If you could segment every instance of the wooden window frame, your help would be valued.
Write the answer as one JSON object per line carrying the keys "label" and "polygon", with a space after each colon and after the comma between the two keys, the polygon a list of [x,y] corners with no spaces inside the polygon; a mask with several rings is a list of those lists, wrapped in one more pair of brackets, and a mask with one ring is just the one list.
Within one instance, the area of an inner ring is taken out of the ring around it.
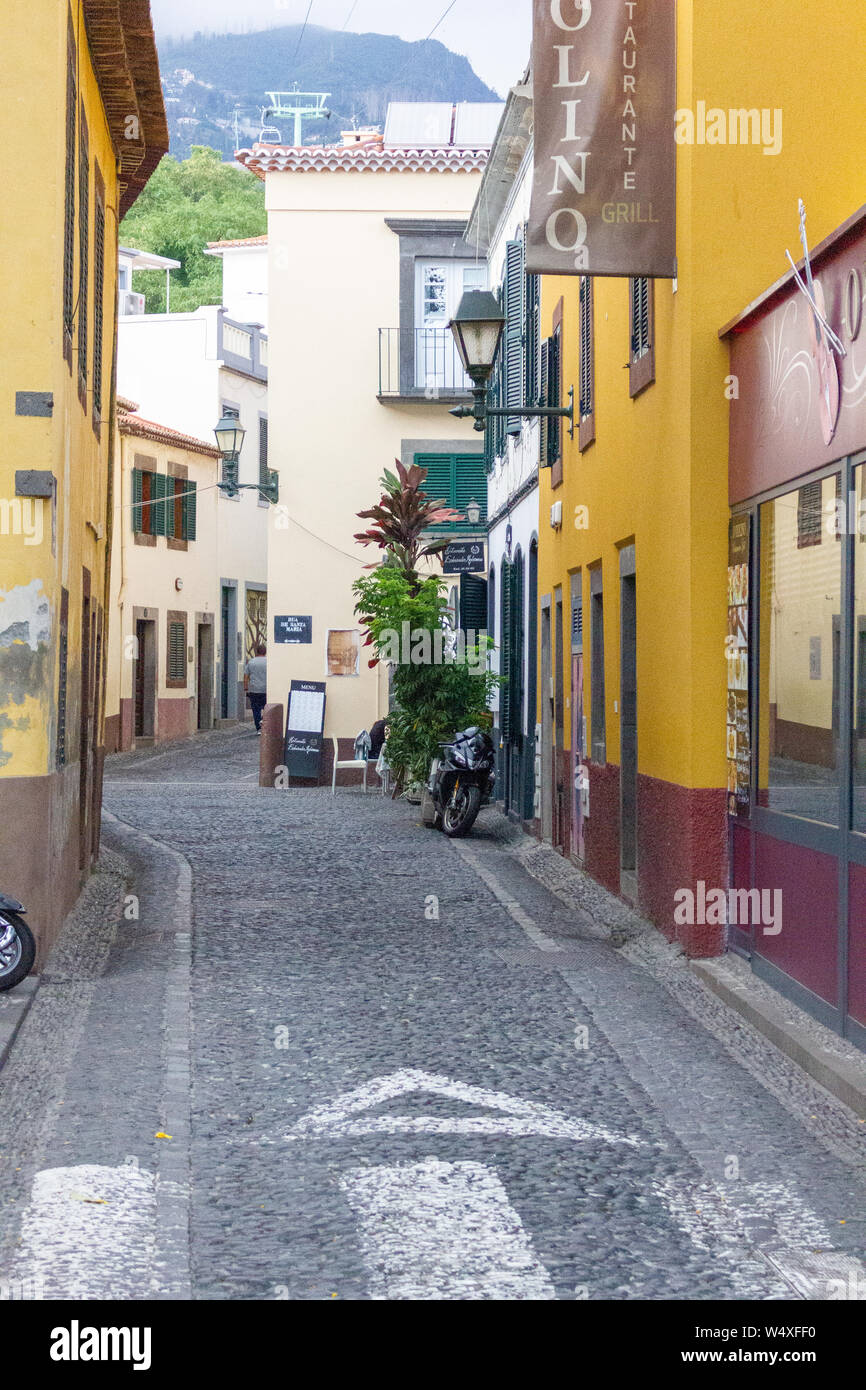
{"label": "wooden window frame", "polygon": [[98,163],[94,159],[93,314],[93,362],[92,366],[93,390],[92,422],[95,433],[100,437],[103,414],[104,354],[105,287],[105,246],[106,216],[105,185]]}
{"label": "wooden window frame", "polygon": [[77,324],[78,395],[83,409],[87,412],[89,336],[90,252],[90,168],[89,131],[82,100],[79,98],[79,160],[78,179],[79,201],[79,262]]}
{"label": "wooden window frame", "polygon": [[[655,381],[655,346],[654,279],[647,277],[630,277],[629,282],[629,329],[630,333],[629,366],[629,393],[632,400]],[[638,354],[634,344],[636,316],[635,308],[636,294],[635,287],[639,279],[647,281],[647,332],[648,342],[646,350]]]}
{"label": "wooden window frame", "polygon": [[[157,533],[154,529],[154,508],[156,504],[150,491],[152,484],[148,488],[149,496],[145,499],[142,491],[141,517],[142,529],[136,529],[136,518],[134,504],[131,510],[131,522],[135,545],[155,548],[157,543]],[[157,460],[151,457],[135,454],[133,467],[143,475],[142,481],[144,490],[144,477],[154,477],[157,472]]]}
{"label": "wooden window frame", "polygon": [[[595,404],[595,360],[593,279],[589,276],[581,277],[579,309],[580,351],[578,448],[581,453],[595,441],[596,435]],[[587,398],[583,393],[586,386],[589,409],[584,413],[583,408]]]}
{"label": "wooden window frame", "polygon": [[64,190],[65,210],[64,215],[62,333],[64,358],[71,374],[73,365],[76,208],[77,113],[78,109],[77,56],[74,26],[71,11],[68,15],[67,51],[66,131]]}
{"label": "wooden window frame", "polygon": [[[188,613],[177,610],[169,610],[166,615],[166,688],[174,690],[187,689],[189,664],[188,657]],[[173,626],[181,626],[183,630],[183,654],[184,674],[182,679],[171,674],[171,634]]]}
{"label": "wooden window frame", "polygon": [[[186,511],[182,495],[186,492],[189,479],[189,471],[186,465],[169,462],[167,466],[167,477],[174,482],[174,495],[172,499],[172,515],[168,516],[168,507],[166,508],[167,518],[166,533],[168,550],[187,552],[188,548],[188,538],[186,532]],[[172,524],[169,531],[169,520]]]}
{"label": "wooden window frame", "polygon": [[[556,380],[554,384],[548,368],[548,403],[552,406],[561,407],[563,399],[564,363],[564,298],[561,296],[553,312],[551,343],[555,345],[555,354]],[[554,452],[550,455],[551,471],[551,488],[555,489],[562,484],[564,473],[564,433],[562,417],[550,417],[548,427],[548,436],[549,448],[554,445]]]}

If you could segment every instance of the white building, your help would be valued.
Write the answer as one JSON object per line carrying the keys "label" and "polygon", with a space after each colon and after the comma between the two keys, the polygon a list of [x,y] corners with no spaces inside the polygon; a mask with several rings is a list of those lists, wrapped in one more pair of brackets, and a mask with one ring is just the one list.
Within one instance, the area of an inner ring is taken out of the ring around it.
{"label": "white building", "polygon": [[[233,320],[221,306],[205,306],[188,313],[148,315],[141,313],[122,315],[119,321],[118,392],[138,403],[140,415],[200,440],[212,440],[214,428],[227,409],[237,414],[246,433],[240,457],[239,482],[256,486],[268,480],[268,338],[257,325]],[[247,713],[243,687],[243,665],[260,641],[267,641],[267,577],[268,503],[252,488],[231,499],[219,493],[217,544],[220,570],[217,639],[217,721],[244,719]]]}
{"label": "white building", "polygon": [[[487,433],[489,558],[488,565],[488,628],[496,643],[495,666],[508,680],[495,698],[496,718],[495,734],[500,748],[499,789],[506,812],[521,820],[533,820],[535,791],[538,529],[539,520],[538,473],[543,431],[539,421],[514,419],[491,421]],[[491,401],[499,406],[539,405],[541,388],[540,277],[525,274],[525,233],[532,188],[532,89],[524,83],[510,92],[468,227],[467,240],[487,256],[490,288],[499,292],[507,320]]]}
{"label": "white building", "polygon": [[257,324],[268,330],[268,241],[267,234],[255,237],[209,243],[205,253],[222,261],[222,304],[230,318],[236,321]]}

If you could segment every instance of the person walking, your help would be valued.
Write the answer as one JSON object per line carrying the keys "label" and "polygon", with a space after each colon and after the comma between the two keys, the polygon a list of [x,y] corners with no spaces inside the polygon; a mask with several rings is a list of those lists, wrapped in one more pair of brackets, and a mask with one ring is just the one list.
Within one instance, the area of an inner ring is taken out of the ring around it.
{"label": "person walking", "polygon": [[244,669],[244,683],[252,711],[257,735],[261,733],[262,713],[267,701],[267,654],[265,645],[260,645],[256,648],[254,657],[247,662]]}

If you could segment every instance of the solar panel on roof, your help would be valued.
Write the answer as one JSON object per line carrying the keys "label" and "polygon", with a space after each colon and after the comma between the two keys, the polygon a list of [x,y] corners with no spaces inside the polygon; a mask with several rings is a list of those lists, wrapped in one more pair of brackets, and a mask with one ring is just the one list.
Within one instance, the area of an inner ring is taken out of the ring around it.
{"label": "solar panel on roof", "polygon": [[460,103],[457,107],[453,145],[463,148],[482,148],[492,146],[494,139],[504,108],[504,103]]}
{"label": "solar panel on roof", "polygon": [[384,143],[386,147],[444,147],[451,145],[451,136],[453,108],[451,103],[395,103],[389,105],[385,126]]}

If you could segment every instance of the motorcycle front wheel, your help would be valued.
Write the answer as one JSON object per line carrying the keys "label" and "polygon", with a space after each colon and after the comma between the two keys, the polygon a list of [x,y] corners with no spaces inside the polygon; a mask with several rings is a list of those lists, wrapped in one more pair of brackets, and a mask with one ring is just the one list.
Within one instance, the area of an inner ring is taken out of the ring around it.
{"label": "motorcycle front wheel", "polygon": [[28,976],[33,967],[36,955],[35,940],[27,924],[15,913],[5,912],[0,917],[0,992],[5,992],[15,987]]}
{"label": "motorcycle front wheel", "polygon": [[449,799],[444,809],[442,819],[442,831],[450,838],[459,838],[468,834],[477,818],[481,805],[481,788],[474,784],[461,785]]}

